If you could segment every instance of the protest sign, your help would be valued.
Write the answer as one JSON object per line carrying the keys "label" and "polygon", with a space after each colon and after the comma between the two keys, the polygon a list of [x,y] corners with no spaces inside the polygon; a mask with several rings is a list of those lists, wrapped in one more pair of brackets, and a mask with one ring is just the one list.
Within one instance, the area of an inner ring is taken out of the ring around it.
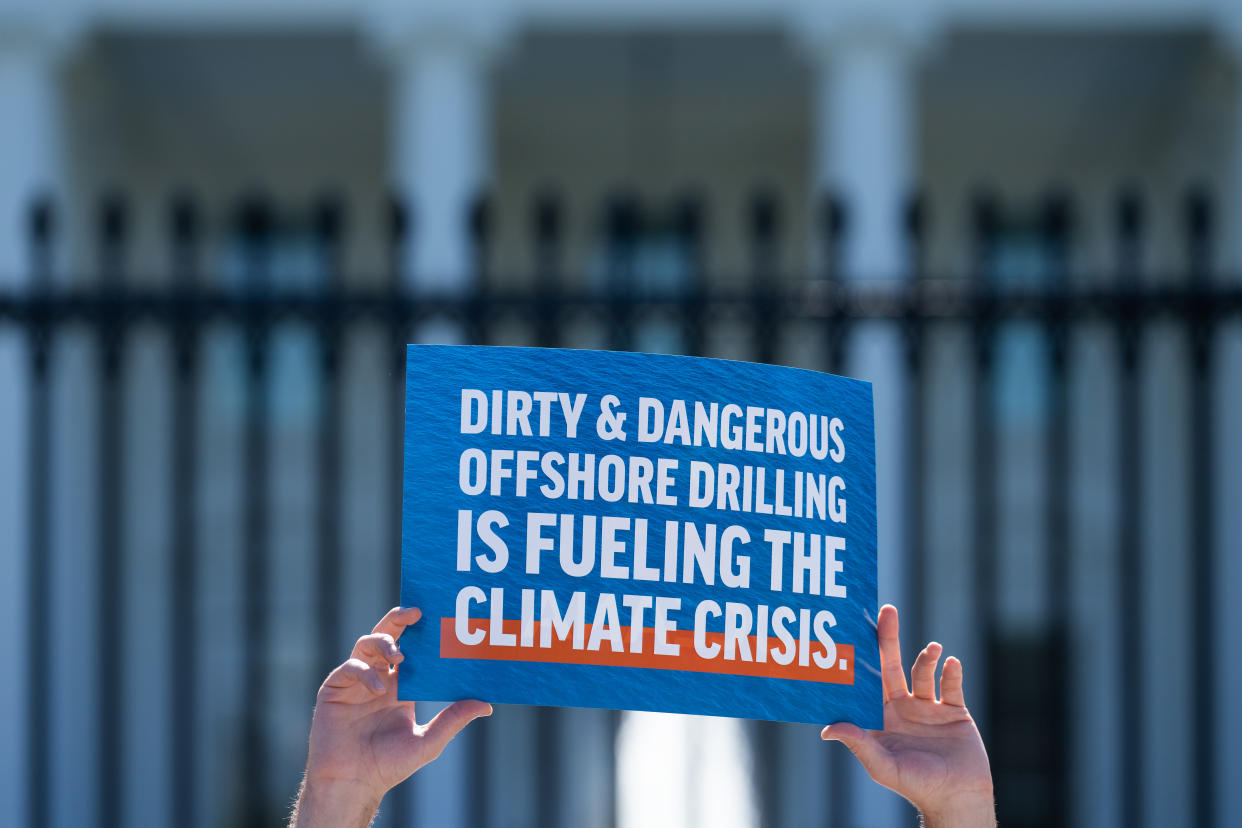
{"label": "protest sign", "polygon": [[401,602],[423,610],[423,620],[402,635],[399,698],[652,710],[821,723],[846,720],[871,729],[883,726],[875,621],[877,611],[874,431],[870,384],[806,370],[729,361],[660,355],[544,349],[410,345],[407,356]]}

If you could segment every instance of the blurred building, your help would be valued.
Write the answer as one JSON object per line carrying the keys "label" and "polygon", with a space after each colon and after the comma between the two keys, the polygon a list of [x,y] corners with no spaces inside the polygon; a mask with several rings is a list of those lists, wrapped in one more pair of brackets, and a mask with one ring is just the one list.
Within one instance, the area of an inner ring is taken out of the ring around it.
{"label": "blurred building", "polygon": [[[749,289],[756,272],[785,287],[835,274],[849,284],[901,289],[916,281],[983,279],[989,290],[1166,286],[1188,282],[1185,193],[1211,198],[1216,241],[1203,268],[1223,284],[1242,267],[1242,5],[1221,0],[885,0],[881,3],[737,0],[470,0],[458,3],[90,0],[19,0],[0,9],[0,291],[67,290],[96,287],[118,268],[130,288],[169,288],[170,197],[192,198],[202,223],[201,283],[227,293],[248,291],[252,249],[245,208],[262,197],[269,286],[277,290],[380,289],[395,270],[408,290],[465,296],[478,287],[535,288],[547,274],[540,241],[556,236],[559,285],[588,291],[614,287],[618,245],[624,243],[631,289],[686,290],[701,269],[714,289]],[[970,408],[977,354],[970,330],[946,325],[925,340],[918,400],[909,380],[907,344],[896,324],[872,320],[851,329],[848,364],[832,367],[876,383],[881,514],[881,600],[919,608],[913,635],[938,639],[966,662],[968,701],[988,728],[1032,749],[1002,756],[1009,800],[1038,824],[1114,825],[1134,813],[1151,825],[1190,824],[1193,815],[1242,813],[1242,715],[1222,704],[1212,712],[1215,753],[1197,766],[1195,642],[1203,634],[1189,552],[1194,523],[1187,330],[1172,323],[1143,331],[1140,424],[1135,630],[1122,629],[1116,584],[1127,576],[1114,412],[1125,398],[1109,329],[1085,326],[1071,353],[1070,467],[1054,468],[1044,447],[1051,391],[1040,325],[1018,322],[997,331],[988,394],[998,475],[989,505],[971,497],[980,430]],[[163,679],[177,646],[196,650],[202,687],[183,724],[194,736],[198,825],[235,824],[246,810],[237,771],[248,675],[246,503],[236,484],[247,464],[246,341],[233,330],[205,332],[196,444],[197,639],[178,640],[170,582],[167,445],[176,426],[169,388],[173,356],[163,332],[135,327],[124,380],[124,532],[120,562],[123,755],[101,752],[95,638],[104,577],[94,520],[109,501],[100,476],[97,350],[86,328],[66,327],[51,349],[49,628],[32,629],[29,599],[31,401],[25,339],[0,325],[0,664],[46,671],[46,804],[31,804],[28,683],[1,685],[0,822],[19,825],[41,811],[53,825],[91,825],[107,778],[117,780],[124,825],[164,825],[176,794],[168,745],[178,703]],[[319,662],[313,593],[319,415],[317,332],[292,326],[270,337],[266,505],[271,564],[266,619],[274,648],[263,660],[264,807],[277,816],[296,788]],[[382,817],[385,825],[608,825],[613,816],[615,718],[602,711],[545,712],[513,708],[487,722],[487,736],[458,744]],[[340,532],[347,560],[337,638],[341,653],[397,596],[391,477],[391,342],[365,329],[341,347]],[[783,825],[909,825],[911,812],[803,726],[745,727],[759,806]],[[1239,684],[1242,618],[1230,594],[1242,586],[1242,444],[1225,426],[1242,402],[1242,342],[1236,324],[1223,333],[1211,380],[1214,660],[1218,687]],[[773,361],[824,368],[819,331],[799,322],[781,330]],[[124,198],[125,256],[110,269],[100,237],[100,198]],[[1056,473],[1072,498],[1062,580],[1048,564]],[[707,326],[706,354],[755,359],[744,324],[727,318]],[[51,195],[57,231],[49,262],[32,257],[30,206]],[[1132,261],[1118,263],[1118,195],[1145,205]],[[655,318],[635,326],[633,348],[678,350],[677,326]],[[1068,660],[1046,692],[997,710],[1051,656]],[[1141,732],[1128,738],[1117,712],[1127,674],[1142,681]],[[530,320],[512,312],[495,321],[492,342],[534,343]],[[604,325],[583,316],[566,327],[564,345],[606,347]],[[322,256],[320,203],[333,203],[343,241],[336,262]],[[997,536],[989,584],[971,556],[982,520]],[[909,553],[910,479],[926,507],[918,562]],[[415,332],[422,339],[466,340],[461,321],[445,317]],[[395,194],[406,206],[407,242],[393,247],[388,203]],[[908,460],[912,418],[927,445],[919,467]],[[994,629],[979,630],[977,595],[991,594]],[[920,240],[911,244],[911,197],[918,193]],[[1212,803],[1197,803],[1207,772]]]}

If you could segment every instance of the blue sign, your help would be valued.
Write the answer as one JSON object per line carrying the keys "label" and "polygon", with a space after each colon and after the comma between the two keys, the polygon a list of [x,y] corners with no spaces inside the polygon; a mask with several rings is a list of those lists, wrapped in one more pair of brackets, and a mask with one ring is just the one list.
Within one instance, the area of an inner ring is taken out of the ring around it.
{"label": "blue sign", "polygon": [[817,723],[846,721],[877,730],[883,723],[876,633],[877,591],[874,426],[870,384],[807,370],[711,359],[630,353],[518,348],[410,345],[407,356],[401,602],[422,609],[424,618],[401,638],[400,698],[646,710]]}

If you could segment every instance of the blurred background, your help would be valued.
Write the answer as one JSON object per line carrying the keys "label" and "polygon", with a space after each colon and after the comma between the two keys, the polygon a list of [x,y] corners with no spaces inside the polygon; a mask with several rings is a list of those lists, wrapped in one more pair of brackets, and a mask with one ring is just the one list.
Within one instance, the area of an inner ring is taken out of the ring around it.
{"label": "blurred background", "polygon": [[[881,600],[900,605],[907,653],[933,638],[965,661],[966,695],[990,750],[1002,825],[1227,825],[1242,809],[1242,713],[1229,696],[1242,682],[1242,434],[1242,34],[1242,5],[1221,0],[839,0],[476,0],[436,3],[249,0],[11,0],[0,9],[0,630],[0,824],[36,826],[279,825],[298,786],[317,684],[397,598],[404,343],[428,341],[650,350],[772,362],[845,373],[876,384]],[[603,711],[502,707],[385,800],[380,826],[900,826],[916,816],[808,726]]]}

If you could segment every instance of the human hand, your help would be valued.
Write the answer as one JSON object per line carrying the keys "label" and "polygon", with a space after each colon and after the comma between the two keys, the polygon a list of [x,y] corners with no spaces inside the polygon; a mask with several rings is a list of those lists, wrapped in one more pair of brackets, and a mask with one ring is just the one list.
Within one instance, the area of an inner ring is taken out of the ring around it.
{"label": "human hand", "polygon": [[451,739],[473,719],[492,714],[491,705],[478,701],[456,701],[424,725],[416,723],[414,702],[397,701],[397,667],[404,659],[395,642],[405,628],[421,618],[419,608],[395,608],[389,611],[369,635],[357,640],[349,660],[337,667],[322,684],[317,697],[310,734],[306,772],[291,823],[292,828],[314,828],[318,826],[368,826],[386,792],[438,756]]}
{"label": "human hand", "polygon": [[964,703],[962,663],[953,657],[946,658],[940,682],[940,701],[936,700],[935,671],[943,648],[933,641],[917,656],[911,672],[911,690],[907,688],[898,635],[898,612],[891,604],[881,608],[877,622],[884,701],[884,731],[867,731],[846,722],[825,726],[820,737],[843,742],[860,761],[874,781],[904,796],[922,813],[925,826],[963,826],[989,828],[995,825],[992,782],[987,754],[976,726]]}

